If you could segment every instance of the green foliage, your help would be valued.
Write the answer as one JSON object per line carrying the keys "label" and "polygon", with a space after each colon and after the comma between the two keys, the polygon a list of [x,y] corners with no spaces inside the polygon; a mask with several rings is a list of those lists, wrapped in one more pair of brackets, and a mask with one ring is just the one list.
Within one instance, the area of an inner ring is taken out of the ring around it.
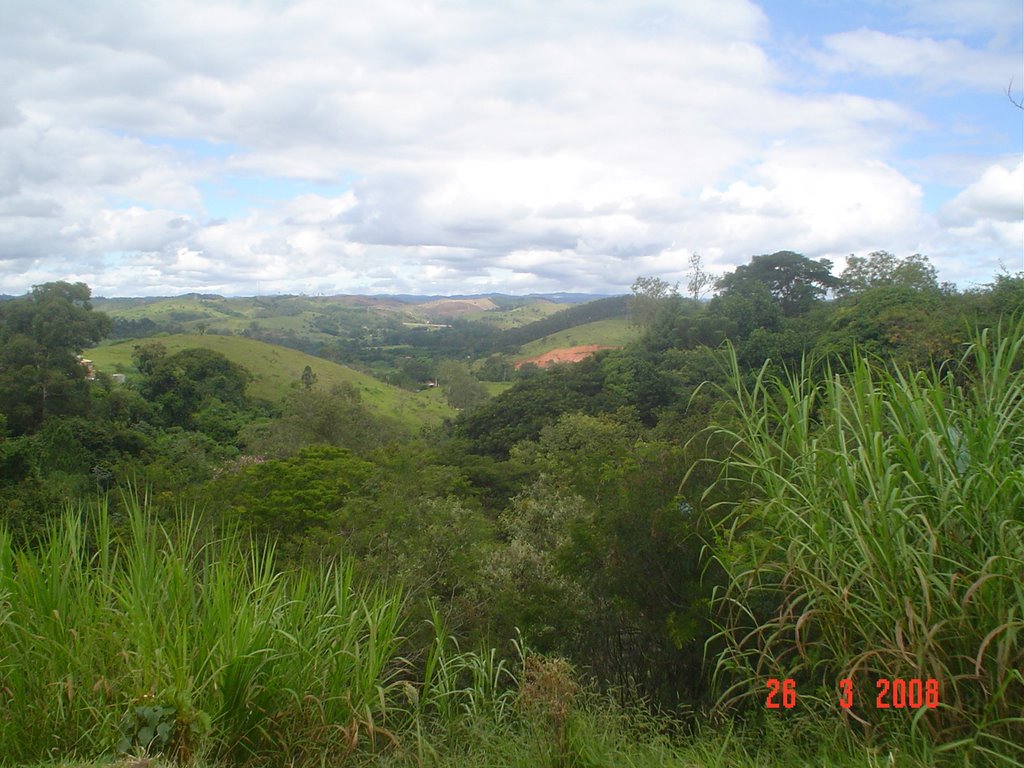
{"label": "green foliage", "polygon": [[402,613],[401,596],[383,587],[358,591],[346,566],[295,573],[278,573],[271,549],[253,549],[236,536],[209,540],[192,519],[167,528],[153,523],[147,511],[131,504],[128,529],[118,537],[104,507],[67,511],[36,550],[16,550],[4,528],[0,527],[0,714],[0,756],[16,765],[47,759],[57,754],[99,757],[116,744],[173,751],[178,758],[204,755],[217,762],[258,763],[285,755],[296,761],[313,754],[347,755],[387,739],[385,727],[393,717],[400,723],[398,675],[406,667],[398,654]]}
{"label": "green foliage", "polygon": [[[737,280],[727,287],[708,304],[708,320],[717,321],[717,327],[701,327],[701,336],[722,342],[725,338],[742,340],[757,331],[777,332],[782,328],[785,314],[780,302],[773,293],[771,286],[760,280]],[[727,274],[723,281],[732,276]],[[707,326],[706,320],[702,325]]]}
{"label": "green foliage", "polygon": [[579,650],[584,625],[594,617],[583,574],[572,568],[563,568],[563,557],[570,549],[572,530],[591,523],[594,514],[583,498],[540,481],[516,497],[499,518],[498,525],[506,544],[495,550],[484,566],[482,590],[493,607],[493,622],[500,633],[507,634],[517,627],[528,633],[538,648],[569,653]]}
{"label": "green foliage", "polygon": [[1013,274],[1008,273],[997,275],[993,282],[981,289],[970,292],[968,296],[972,303],[977,306],[981,314],[983,324],[992,325],[998,323],[1001,317],[1021,313],[1024,309],[1024,271]]}
{"label": "green foliage", "polygon": [[248,404],[246,388],[251,376],[244,368],[232,362],[224,355],[211,349],[191,348],[170,355],[161,343],[151,343],[138,348],[136,352],[136,365],[144,376],[138,386],[143,398],[156,406],[165,424],[187,428],[194,427],[200,412],[214,404],[231,406],[235,409],[245,408]]}
{"label": "green foliage", "polygon": [[634,420],[570,414],[543,430],[538,441],[521,443],[512,451],[515,458],[537,474],[538,479],[514,499],[498,519],[508,546],[495,553],[488,576],[500,605],[499,615],[523,628],[542,650],[566,654],[581,661],[591,673],[633,695],[659,697],[662,701],[695,700],[702,695],[701,655],[704,641],[711,633],[706,609],[710,586],[701,586],[700,537],[703,516],[676,496],[683,458],[680,447],[651,440]]}
{"label": "green foliage", "polygon": [[617,317],[574,326],[566,330],[549,335],[526,344],[520,348],[517,356],[521,358],[540,355],[555,349],[584,345],[596,345],[600,347],[623,347],[636,340],[640,334],[640,329],[630,323],[627,317]]}
{"label": "green foliage", "polygon": [[371,474],[372,465],[354,456],[349,450],[327,445],[315,445],[301,449],[295,456],[285,459],[238,463],[222,472],[204,491],[204,496],[225,520],[240,520],[257,533],[261,540],[278,540],[290,552],[303,538],[319,531],[333,530],[339,523],[342,508],[347,497],[361,488]]}
{"label": "green foliage", "polygon": [[163,751],[171,741],[175,724],[175,710],[171,707],[156,705],[134,707],[132,715],[126,717],[121,729],[122,736],[117,745],[117,751],[122,754],[141,749],[145,753],[158,753]]}
{"label": "green foliage", "polygon": [[631,408],[644,424],[651,426],[657,421],[656,411],[671,402],[675,395],[672,381],[660,367],[660,355],[638,346],[608,356],[604,359],[605,391],[609,407]]}
{"label": "green foliage", "polygon": [[520,327],[507,330],[501,333],[496,340],[495,348],[499,350],[513,350],[531,342],[576,326],[612,318],[625,317],[628,311],[627,306],[628,296],[616,296],[592,301],[568,307],[546,318]]}
{"label": "green foliage", "polygon": [[[991,286],[963,294],[886,282],[884,269],[837,302],[820,302],[822,285],[785,276],[824,266],[788,256],[774,272],[761,256],[707,304],[674,295],[660,297],[642,334],[580,364],[519,371],[508,390],[415,439],[380,413],[417,426],[446,411],[439,389],[413,395],[325,361],[239,337],[172,336],[138,348],[139,390],[98,378],[75,414],[51,414],[26,435],[0,430],[0,503],[7,528],[0,550],[0,756],[10,743],[34,756],[52,747],[91,756],[125,738],[134,752],[159,747],[179,761],[433,765],[916,764],[906,749],[921,750],[922,765],[999,753],[1021,725],[1005,702],[1021,696],[1020,663],[1019,514],[1020,425],[981,402],[992,398],[1017,413],[1020,362],[989,364],[979,346],[958,365],[969,324],[992,325],[1022,306],[1021,276],[1001,275]],[[416,329],[292,298],[259,305],[268,334],[322,334],[342,360],[364,360],[409,386],[420,385],[443,357],[493,349],[495,334],[470,323]],[[784,724],[747,710],[747,732],[690,749],[662,737],[678,725],[618,711],[585,684],[627,700],[690,711],[710,702],[706,651],[734,696],[757,688],[759,671],[797,677],[805,708]],[[942,711],[918,715],[915,738],[869,711],[874,754],[835,717],[835,680],[850,669],[860,685],[871,676],[943,675],[954,682]],[[61,503],[114,489],[129,477],[150,489],[151,507],[169,519],[194,495],[203,505],[202,524],[132,527],[137,513],[110,493],[111,515],[92,510],[77,517],[78,534],[53,518]],[[252,322],[242,304],[208,296],[155,305],[193,327]],[[548,660],[564,657],[579,677],[554,664],[526,673],[524,645],[511,655],[492,649],[519,629]],[[130,373],[130,344],[113,344],[89,355]],[[249,386],[280,405],[252,408],[237,363],[253,369]],[[509,360],[495,356],[472,367],[502,378]],[[824,356],[798,377],[787,378],[809,348]],[[732,374],[747,399],[714,389]],[[401,586],[407,604],[371,601]],[[473,378],[458,362],[441,379]],[[736,361],[716,347],[726,336],[734,341]],[[851,352],[854,345],[879,357],[868,365]],[[730,582],[713,609],[710,590]],[[340,562],[345,588],[329,580]],[[731,624],[714,638],[712,618]],[[355,579],[378,590],[349,590]],[[625,328],[622,316],[599,329]]]}
{"label": "green foliage", "polygon": [[[1009,754],[1009,746],[1024,743],[1024,720],[1019,716],[1024,682],[1014,670],[1024,665],[1024,516],[1024,452],[1024,322],[1018,320],[998,333],[980,332],[954,372],[896,373],[861,358],[820,378],[806,371],[784,379],[760,375],[748,386],[734,360],[734,404],[742,421],[726,435],[738,448],[728,473],[750,478],[751,495],[722,526],[718,556],[729,576],[729,589],[718,597],[726,646],[716,663],[725,687],[721,704],[759,693],[765,677],[796,678],[809,706],[837,715],[837,681],[849,677],[855,686],[854,721],[869,724],[877,738],[899,742],[916,735],[981,760]],[[938,679],[942,705],[898,720],[875,708],[875,679]]]}
{"label": "green foliage", "polygon": [[936,270],[926,257],[916,253],[901,260],[887,251],[874,251],[866,257],[850,256],[841,277],[836,292],[838,296],[845,296],[884,286],[894,286],[916,291],[937,291],[939,287]]}
{"label": "green foliage", "polygon": [[97,342],[109,331],[110,320],[104,315],[91,310],[89,287],[81,283],[56,282],[35,286],[27,296],[0,303],[0,410],[5,414],[10,431],[17,435],[34,431],[51,415],[80,414],[88,410],[89,402],[85,370],[76,356],[86,346]]}
{"label": "green foliage", "polygon": [[477,370],[476,374],[479,379],[485,381],[509,381],[514,376],[514,367],[511,359],[506,356],[495,354],[485,359]]}
{"label": "green foliage", "polygon": [[252,425],[246,432],[245,439],[250,452],[277,457],[289,456],[307,445],[327,445],[365,452],[399,438],[402,430],[396,422],[371,412],[364,404],[358,390],[350,385],[341,384],[326,390],[316,387],[294,391],[285,400],[281,416],[271,421]]}
{"label": "green foliage", "polygon": [[629,314],[632,322],[643,327],[649,326],[654,320],[658,313],[660,303],[664,300],[677,295],[678,284],[672,285],[657,277],[638,276],[631,287],[632,295],[629,299]]}
{"label": "green foliage", "polygon": [[721,296],[747,293],[759,286],[767,288],[772,298],[778,305],[784,317],[792,317],[806,312],[831,289],[838,286],[839,282],[831,273],[832,264],[827,260],[812,260],[791,251],[781,251],[768,255],[754,256],[748,264],[737,267],[735,271],[720,278],[718,284]]}
{"label": "green foliage", "polygon": [[487,392],[465,364],[450,360],[446,360],[438,365],[437,374],[437,381],[442,390],[449,405],[458,410],[471,410],[487,399]]}
{"label": "green foliage", "polygon": [[[352,387],[360,393],[361,402],[376,416],[383,416],[402,423],[408,433],[427,425],[437,425],[453,411],[439,399],[398,389],[350,367],[279,346],[237,336],[208,335],[183,335],[161,337],[158,343],[164,346],[169,354],[192,348],[205,348],[221,353],[232,362],[249,370],[253,376],[246,393],[255,400],[278,404],[291,396],[305,366],[309,365],[317,373],[316,387],[329,391],[337,386]],[[91,349],[87,352],[101,370],[132,370],[132,344],[116,343]],[[341,362],[350,363],[352,358],[346,355]]]}
{"label": "green foliage", "polygon": [[236,452],[217,444],[212,438],[199,432],[188,431],[176,426],[165,430],[153,430],[151,437],[147,435],[147,445],[137,456],[123,459],[123,471],[118,474],[122,481],[130,481],[151,488],[160,500],[172,505],[175,499],[190,489],[210,479],[219,465]]}
{"label": "green foliage", "polygon": [[849,362],[855,347],[867,354],[917,368],[926,368],[932,364],[940,364],[955,357],[956,351],[967,339],[968,329],[954,299],[944,297],[936,291],[923,291],[900,285],[884,285],[860,291],[839,302],[825,328],[814,342],[817,351],[824,356]]}
{"label": "green foliage", "polygon": [[317,378],[310,365],[306,365],[303,369],[300,380],[304,389],[311,389]]}
{"label": "green foliage", "polygon": [[604,396],[602,391],[604,375],[598,355],[570,366],[556,366],[519,381],[514,387],[488,401],[470,413],[460,416],[454,427],[456,437],[468,438],[478,452],[498,458],[505,458],[513,445],[521,440],[537,438],[543,426],[569,411],[597,411]]}
{"label": "green foliage", "polygon": [[123,719],[120,730],[121,736],[116,747],[117,753],[138,756],[164,754],[183,759],[191,755],[197,741],[206,736],[213,724],[206,713],[179,713],[177,706],[152,703],[135,706]]}
{"label": "green foliage", "polygon": [[700,253],[692,253],[688,260],[687,279],[687,292],[694,301],[699,301],[715,284],[719,280],[718,276],[705,270]]}

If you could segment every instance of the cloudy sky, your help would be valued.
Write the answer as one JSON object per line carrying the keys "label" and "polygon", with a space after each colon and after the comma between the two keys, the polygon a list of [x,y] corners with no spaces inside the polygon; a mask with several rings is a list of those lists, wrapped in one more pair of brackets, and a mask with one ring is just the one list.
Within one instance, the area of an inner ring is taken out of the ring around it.
{"label": "cloudy sky", "polygon": [[943,278],[967,287],[1024,267],[1024,113],[1006,98],[1009,82],[1020,100],[1024,82],[1021,0],[677,0],[673,2],[554,0],[363,0],[146,0],[0,0],[0,293],[19,293],[49,279],[84,280],[96,295],[323,293],[625,292],[637,274],[684,281],[687,258],[695,251],[717,272],[783,248],[835,260],[880,249],[929,255]]}

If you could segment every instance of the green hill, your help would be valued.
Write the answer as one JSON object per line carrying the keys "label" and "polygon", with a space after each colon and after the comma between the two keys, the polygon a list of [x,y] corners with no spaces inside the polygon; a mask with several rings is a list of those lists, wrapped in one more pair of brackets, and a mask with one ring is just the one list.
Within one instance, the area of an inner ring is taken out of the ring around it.
{"label": "green hill", "polygon": [[[282,400],[299,382],[302,371],[307,364],[317,376],[317,385],[327,388],[344,383],[351,384],[359,391],[365,404],[375,413],[397,419],[413,430],[421,426],[440,423],[443,419],[454,415],[454,411],[441,400],[438,393],[430,391],[415,393],[390,386],[370,376],[341,365],[291,349],[237,336],[177,334],[149,339],[164,344],[171,352],[197,347],[214,350],[248,369],[255,376],[249,387],[250,396],[275,401]],[[141,342],[135,340],[119,340],[86,350],[83,356],[92,360],[99,371],[109,373],[125,373],[130,377],[135,371],[132,359],[133,347]]]}
{"label": "green hill", "polygon": [[638,329],[624,317],[617,317],[578,325],[546,336],[523,345],[520,349],[521,356],[530,357],[556,349],[584,345],[622,346],[638,337]]}
{"label": "green hill", "polygon": [[176,297],[166,297],[94,300],[94,308],[110,315],[113,320],[112,338],[131,338],[154,335],[159,332],[178,333],[239,333],[247,329],[256,333],[291,334],[313,345],[340,336],[358,335],[361,331],[384,327],[397,327],[401,322],[423,319],[400,302],[362,297],[321,297],[283,296],[226,298],[208,295],[188,294]]}
{"label": "green hill", "polygon": [[503,331],[497,341],[497,349],[511,351],[545,337],[583,325],[611,319],[628,318],[628,296],[614,296],[569,306],[542,319]]}

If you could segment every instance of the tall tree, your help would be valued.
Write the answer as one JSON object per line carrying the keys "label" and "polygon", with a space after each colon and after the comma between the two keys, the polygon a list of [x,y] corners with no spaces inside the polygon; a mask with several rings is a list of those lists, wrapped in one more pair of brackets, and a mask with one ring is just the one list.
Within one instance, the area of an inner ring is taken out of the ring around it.
{"label": "tall tree", "polygon": [[653,322],[657,315],[659,304],[665,299],[678,294],[678,284],[673,285],[662,279],[657,277],[638,276],[631,287],[632,295],[629,299],[629,312],[632,322],[636,325],[647,327]]}
{"label": "tall tree", "polygon": [[828,259],[813,260],[792,251],[780,251],[776,253],[752,257],[750,264],[740,266],[733,272],[725,275],[717,282],[722,295],[747,293],[759,286],[766,286],[785,316],[791,317],[805,313],[830,290],[839,286],[839,280],[831,274],[832,264]]}
{"label": "tall tree", "polygon": [[0,409],[7,417],[11,431],[18,435],[36,430],[48,416],[80,413],[88,407],[87,371],[78,356],[86,346],[97,343],[110,330],[110,320],[105,314],[92,311],[90,288],[83,283],[54,282],[35,286],[28,295],[0,304]]}
{"label": "tall tree", "polygon": [[716,282],[718,277],[704,269],[702,257],[699,253],[693,253],[688,260],[687,281],[687,289],[692,299],[699,301]]}

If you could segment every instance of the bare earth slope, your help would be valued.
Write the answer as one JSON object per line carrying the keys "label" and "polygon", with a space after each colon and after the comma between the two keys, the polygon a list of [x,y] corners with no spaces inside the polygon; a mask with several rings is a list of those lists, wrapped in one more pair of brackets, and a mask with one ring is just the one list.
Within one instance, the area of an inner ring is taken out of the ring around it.
{"label": "bare earth slope", "polygon": [[543,368],[553,364],[578,362],[592,355],[598,351],[606,349],[616,349],[620,347],[591,344],[572,347],[555,349],[532,357],[517,360],[514,364],[516,369],[526,364],[533,364]]}

